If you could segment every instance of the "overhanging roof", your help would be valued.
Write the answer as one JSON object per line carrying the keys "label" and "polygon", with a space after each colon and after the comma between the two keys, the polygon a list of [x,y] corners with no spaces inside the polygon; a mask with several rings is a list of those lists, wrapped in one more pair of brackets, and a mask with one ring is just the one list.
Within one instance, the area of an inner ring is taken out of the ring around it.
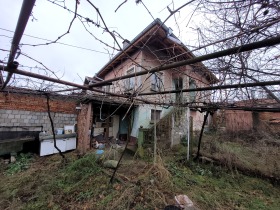
{"label": "overhanging roof", "polygon": [[[116,54],[100,71],[96,73],[96,76],[104,78],[107,73],[111,71],[114,67],[118,66],[122,61],[128,59],[128,54],[129,56],[141,49],[149,42],[156,39],[158,40],[163,39],[170,47],[171,45],[173,50],[176,49],[177,53],[184,57],[184,59],[193,58],[195,57],[193,53],[170,31],[171,29],[166,26],[160,19],[156,19],[150,24],[139,34],[128,44],[124,47],[122,51]],[[219,81],[214,74],[205,67],[203,63],[197,63],[200,67],[198,73],[202,74],[209,82],[213,84]]]}

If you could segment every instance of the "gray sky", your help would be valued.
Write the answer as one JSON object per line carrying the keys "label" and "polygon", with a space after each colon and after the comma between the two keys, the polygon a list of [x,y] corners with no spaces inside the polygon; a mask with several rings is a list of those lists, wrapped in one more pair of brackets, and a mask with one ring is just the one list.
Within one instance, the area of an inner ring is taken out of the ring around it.
{"label": "gray sky", "polygon": [[[82,84],[80,76],[83,80],[85,76],[92,76],[109,61],[109,56],[106,52],[117,53],[94,38],[87,32],[78,17],[73,24],[69,34],[58,41],[66,44],[73,45],[93,50],[85,50],[66,46],[59,44],[54,44],[34,47],[30,46],[22,46],[21,51],[31,57],[41,62],[46,66],[57,74],[62,79]],[[124,0],[120,0],[92,1],[93,4],[98,7],[109,29],[117,31],[123,38],[131,40],[154,20],[142,4],[136,4],[134,0],[129,0],[124,4],[115,12],[117,8]],[[24,34],[46,39],[54,40],[66,32],[74,15],[60,7],[46,0],[37,0],[33,12],[33,18],[30,18]],[[0,49],[9,50],[13,34],[6,29],[14,32],[22,4],[22,0],[0,0],[0,6],[1,10],[0,15]],[[189,29],[190,24],[187,26],[191,13],[191,8],[184,8],[181,12],[176,15],[180,28],[176,25],[173,17],[166,22],[166,25],[172,28],[174,33],[185,43],[194,39],[190,34],[186,35],[186,30]],[[166,0],[152,0],[154,1],[142,0],[151,13],[154,18],[160,18],[163,22],[169,14],[167,8],[168,4],[171,9],[175,9],[187,2],[180,0],[176,1]],[[77,13],[96,22],[102,23],[93,7],[85,0],[80,0]],[[113,45],[113,38],[106,33],[102,29],[90,24],[85,23],[89,31],[99,39],[108,44]],[[21,55],[17,60],[21,65],[33,67],[41,65]],[[20,42],[26,44],[40,44],[48,42],[26,36],[23,36]],[[66,0],[66,7],[74,11],[75,1]],[[0,51],[0,61],[6,61],[9,53]],[[20,67],[20,69],[31,70],[25,67]],[[35,73],[39,72],[35,69],[31,69]],[[122,40],[119,40],[120,45]]]}

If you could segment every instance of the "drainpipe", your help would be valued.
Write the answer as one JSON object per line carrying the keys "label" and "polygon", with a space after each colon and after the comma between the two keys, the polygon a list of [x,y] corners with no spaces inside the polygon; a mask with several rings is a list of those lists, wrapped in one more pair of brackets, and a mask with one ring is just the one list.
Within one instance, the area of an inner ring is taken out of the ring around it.
{"label": "drainpipe", "polygon": [[[18,62],[14,61],[16,53],[18,49],[19,44],[23,34],[28,21],[32,11],[34,5],[36,0],[24,0],[22,4],[21,10],[19,15],[17,24],[13,38],[12,42],[9,56],[8,61],[8,68],[15,69],[17,68],[18,64]],[[11,73],[8,73],[6,80],[2,86],[1,89],[2,90],[4,89],[10,80],[12,76],[13,72],[9,72]]]}

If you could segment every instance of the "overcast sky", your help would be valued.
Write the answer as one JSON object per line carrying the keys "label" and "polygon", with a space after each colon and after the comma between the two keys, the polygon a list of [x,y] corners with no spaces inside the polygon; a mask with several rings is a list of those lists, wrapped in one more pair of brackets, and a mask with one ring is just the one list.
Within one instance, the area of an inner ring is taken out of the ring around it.
{"label": "overcast sky", "polygon": [[[59,44],[54,44],[34,47],[25,45],[21,46],[21,51],[31,57],[41,62],[48,68],[57,73],[58,76],[65,80],[81,84],[85,76],[92,76],[109,61],[110,58],[107,52],[112,53],[112,49],[94,38],[87,32],[79,19],[75,19],[69,34],[58,41],[59,42],[84,48],[91,49],[87,50],[67,46]],[[115,11],[124,0],[106,0],[92,1],[92,3],[98,8],[110,30],[116,31],[125,39],[131,40],[154,20],[142,4],[136,4],[134,0],[129,0],[124,4],[115,13]],[[46,0],[37,0],[33,12],[33,17],[30,18],[24,34],[36,37],[50,40],[54,40],[66,32],[74,15],[66,10]],[[22,0],[0,0],[0,6],[1,10],[0,15],[0,49],[9,50],[14,31],[16,26],[22,3]],[[193,34],[186,31],[190,29],[191,24],[187,25],[192,12],[191,8],[185,8],[179,13],[177,13],[177,22],[180,26],[179,28],[175,23],[174,18],[170,18],[166,23],[167,26],[171,27],[176,35],[185,43],[193,39]],[[166,0],[142,0],[151,13],[154,18],[159,18],[163,21],[168,17],[169,13],[166,7],[169,5],[170,9],[175,9],[187,2],[180,0],[176,1]],[[85,0],[80,0],[77,13],[103,25],[101,20],[92,6]],[[113,38],[101,29],[91,24],[85,23],[88,29],[96,37],[109,45],[113,44]],[[22,65],[32,67],[41,65],[21,55],[16,60]],[[40,44],[48,42],[27,36],[23,36],[21,40],[22,44]],[[75,0],[65,0],[65,6],[74,11]],[[0,60],[6,62],[8,57],[9,52],[0,51]],[[38,73],[37,69],[31,69],[31,72]],[[30,69],[22,66],[18,69]]]}

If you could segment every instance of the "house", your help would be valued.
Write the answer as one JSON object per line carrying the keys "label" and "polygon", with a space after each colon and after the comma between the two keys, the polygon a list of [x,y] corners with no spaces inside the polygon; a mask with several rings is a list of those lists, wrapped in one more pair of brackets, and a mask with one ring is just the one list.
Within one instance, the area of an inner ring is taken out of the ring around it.
{"label": "house", "polygon": [[[186,93],[177,93],[161,95],[155,94],[161,91],[176,90],[208,86],[217,82],[217,78],[201,63],[197,63],[192,65],[187,65],[155,73],[132,77],[127,79],[116,81],[109,85],[103,87],[104,91],[113,93],[129,95],[137,95],[140,93],[147,93],[152,92],[156,95],[142,96],[137,97],[157,103],[163,102],[172,104],[174,106],[165,106],[145,104],[140,103],[133,110],[133,123],[130,136],[132,140],[137,140],[140,128],[152,128],[154,122],[160,123],[162,119],[166,120],[167,116],[172,114],[177,105],[189,103],[199,104],[205,102],[209,102],[211,92],[205,93],[198,93],[194,92]],[[133,74],[143,71],[148,71],[152,68],[171,63],[188,59],[195,57],[189,49],[172,33],[172,29],[169,28],[158,19],[156,19],[149,25],[138,35],[132,41],[124,40],[123,45],[123,50],[114,56],[92,79],[92,84],[98,80],[106,80],[125,75]],[[194,130],[200,129],[203,121],[203,113],[191,109],[190,114],[193,118]],[[180,117],[174,119],[183,123],[177,123],[180,128],[178,132],[182,137],[186,133],[180,133],[180,129],[186,128],[186,109],[180,109],[179,117],[184,115],[184,120]],[[169,133],[169,137],[173,135]]]}

